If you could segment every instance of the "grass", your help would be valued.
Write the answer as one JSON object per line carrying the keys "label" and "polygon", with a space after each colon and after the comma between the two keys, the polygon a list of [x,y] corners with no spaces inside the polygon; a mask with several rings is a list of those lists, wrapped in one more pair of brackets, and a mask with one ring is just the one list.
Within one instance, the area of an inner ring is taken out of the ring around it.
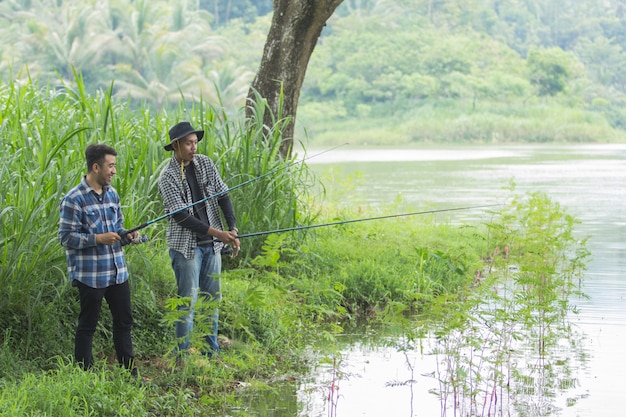
{"label": "grass", "polygon": [[[174,342],[167,321],[167,298],[159,296],[152,312],[161,318],[137,324],[134,335],[142,349],[138,357],[143,383],[130,380],[118,369],[110,355],[102,351],[95,374],[85,374],[66,361],[51,361],[47,371],[35,367],[22,374],[8,366],[2,382],[12,396],[2,397],[6,407],[28,414],[30,409],[45,413],[54,406],[68,416],[88,415],[93,406],[101,416],[120,405],[122,391],[133,394],[133,409],[142,415],[237,415],[239,392],[242,386],[270,389],[272,385],[292,378],[307,368],[309,358],[301,353],[309,346],[331,355],[336,336],[361,318],[409,336],[418,332],[424,317],[431,316],[442,339],[440,355],[447,355],[451,368],[442,369],[440,376],[450,390],[440,393],[478,401],[478,392],[489,393],[481,384],[506,384],[509,379],[522,379],[524,374],[507,376],[508,352],[523,325],[535,329],[536,346],[553,347],[555,332],[544,326],[560,315],[570,287],[575,286],[583,265],[585,251],[572,253],[572,219],[543,196],[537,195],[515,201],[486,228],[468,225],[461,228],[435,222],[427,216],[411,221],[370,222],[324,228],[305,234],[278,234],[266,239],[260,254],[244,265],[224,272],[224,300],[221,307],[221,332],[230,340],[218,358],[209,362],[193,352],[189,360],[177,367],[170,352]],[[482,275],[486,267],[506,271],[509,264],[522,265],[526,277],[508,288],[518,287],[509,299],[498,298],[505,308],[492,316],[475,306],[488,299],[494,288],[503,288],[501,274]],[[469,367],[461,353],[468,345],[489,347],[500,355],[473,362],[478,368]],[[29,363],[6,341],[0,357],[6,364]],[[70,393],[81,392],[84,386],[95,391],[87,400],[69,402]],[[41,390],[44,400],[29,404],[22,389],[36,397]],[[481,379],[488,368],[498,373],[496,381]],[[133,291],[135,309],[142,305],[143,294]],[[109,337],[101,333],[97,344],[110,344]],[[464,379],[459,372],[472,372],[473,379]],[[151,344],[156,334],[163,334],[164,339]],[[537,263],[536,252],[542,253],[543,262]],[[482,326],[483,319],[493,323],[488,327]],[[107,396],[106,402],[98,403],[100,396]],[[155,271],[163,266],[156,260]],[[394,245],[386,243],[393,235]]]}
{"label": "grass", "polygon": [[0,416],[137,416],[157,416],[149,410],[150,403],[146,388],[137,383],[120,369],[101,368],[91,372],[84,372],[65,361],[59,360],[56,368],[51,371],[25,374],[17,384],[5,384],[0,394]]}
{"label": "grass", "polygon": [[[8,84],[0,95],[0,149],[7,155],[0,166],[3,181],[0,187],[0,282],[7,294],[0,303],[0,324],[6,329],[14,329],[13,337],[26,342],[27,355],[60,354],[68,350],[68,342],[61,339],[55,347],[32,343],[29,336],[37,333],[54,342],[72,324],[70,320],[59,322],[57,312],[62,312],[61,317],[75,317],[77,305],[67,298],[72,294],[66,286],[64,253],[57,240],[58,205],[63,195],[79,182],[85,171],[84,150],[88,143],[107,142],[118,150],[117,173],[112,183],[121,196],[126,227],[138,225],[162,215],[162,205],[157,190],[157,179],[170,154],[162,150],[168,127],[181,117],[190,118],[193,124],[207,130],[207,136],[201,143],[200,151],[211,155],[217,162],[227,183],[232,187],[239,181],[249,180],[288,163],[275,156],[280,139],[276,135],[261,139],[262,126],[245,129],[210,107],[199,104],[187,109],[183,107],[175,114],[154,114],[148,118],[149,110],[142,108],[132,111],[121,104],[112,102],[106,93],[95,97],[86,96],[81,86],[49,93],[32,83],[26,85]],[[300,220],[306,219],[307,210],[298,208],[306,189],[301,183],[308,180],[302,167],[289,168],[289,174],[251,183],[231,195],[239,214],[239,228],[252,230],[293,224],[297,212]],[[139,301],[139,307],[150,314],[154,300],[168,294],[170,288],[158,285],[166,293],[155,293],[151,281],[160,283],[170,279],[167,266],[158,270],[152,266],[155,255],[131,248],[130,258],[140,258],[140,264],[151,273],[150,277],[138,268],[133,269],[140,282],[133,289],[146,296],[146,303]],[[166,221],[143,230],[156,242],[163,241]]]}
{"label": "grass", "polygon": [[[513,201],[488,228],[469,225],[461,227],[435,222],[433,217],[362,223],[246,239],[241,257],[224,260],[223,287],[224,299],[220,308],[220,332],[230,341],[218,358],[208,363],[196,354],[177,368],[171,353],[176,343],[171,325],[176,303],[174,278],[167,256],[163,222],[142,230],[152,238],[147,244],[127,248],[135,322],[133,337],[143,380],[135,382],[114,365],[109,312],[104,308],[93,346],[98,365],[93,373],[79,372],[67,356],[73,349],[73,334],[78,308],[75,291],[66,280],[64,253],[57,240],[58,204],[62,196],[79,181],[85,169],[82,151],[89,142],[104,141],[118,149],[118,173],[113,184],[120,192],[127,226],[140,224],[163,213],[154,183],[168,156],[162,149],[168,127],[182,116],[207,132],[199,151],[212,156],[231,187],[277,170],[275,174],[232,192],[240,229],[254,231],[386,214],[385,210],[403,211],[401,207],[375,209],[353,206],[345,201],[318,206],[308,191],[316,181],[305,165],[275,157],[281,140],[278,128],[265,135],[263,126],[245,124],[200,103],[172,114],[130,108],[112,102],[107,94],[89,98],[79,87],[49,93],[33,84],[21,86],[8,84],[0,93],[0,148],[6,156],[0,164],[0,231],[0,285],[4,292],[0,302],[0,323],[5,331],[0,337],[0,414],[42,416],[126,415],[233,415],[238,408],[237,392],[244,386],[264,386],[293,377],[308,367],[310,358],[302,353],[311,346],[333,349],[335,338],[345,327],[362,319],[410,333],[416,315],[446,313],[449,332],[465,322],[477,275],[495,248],[507,245],[527,268],[529,279],[550,279],[552,292],[570,290],[568,281],[551,280],[554,276],[573,279],[584,264],[584,251],[572,253],[576,246],[571,233],[574,220],[541,196]],[[523,283],[521,296],[527,305],[550,306],[564,299],[533,291],[543,285]],[[550,344],[550,330],[529,313],[521,318],[536,325],[544,342]],[[550,265],[544,263],[534,253],[550,254]],[[551,320],[553,310],[545,309],[540,317]],[[507,317],[518,317],[512,310]]]}

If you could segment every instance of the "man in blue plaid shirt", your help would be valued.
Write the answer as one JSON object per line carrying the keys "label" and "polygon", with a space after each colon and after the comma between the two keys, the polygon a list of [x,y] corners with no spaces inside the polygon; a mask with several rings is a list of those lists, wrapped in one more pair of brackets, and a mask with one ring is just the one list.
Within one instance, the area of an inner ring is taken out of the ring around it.
{"label": "man in blue plaid shirt", "polygon": [[128,279],[128,272],[122,247],[137,239],[137,232],[127,233],[123,227],[123,219],[118,192],[110,185],[113,176],[116,172],[116,152],[114,148],[103,144],[92,144],[87,147],[85,154],[87,165],[87,173],[79,184],[67,193],[60,205],[60,219],[58,236],[61,243],[65,248],[69,279],[79,290],[80,311],[75,337],[75,359],[85,370],[93,366],[92,346],[93,338],[99,318],[103,298],[107,301],[113,320],[113,340],[118,362],[136,375],[131,331],[133,320]]}

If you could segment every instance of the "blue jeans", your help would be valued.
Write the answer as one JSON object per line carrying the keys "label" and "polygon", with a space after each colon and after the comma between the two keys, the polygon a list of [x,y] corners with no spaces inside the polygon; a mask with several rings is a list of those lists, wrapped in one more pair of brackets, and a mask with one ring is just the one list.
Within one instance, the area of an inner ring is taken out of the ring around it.
{"label": "blue jeans", "polygon": [[[190,312],[179,319],[176,325],[176,334],[179,352],[187,350],[190,344],[189,337],[193,329],[196,303],[199,295],[208,301],[215,300],[215,302],[221,301],[220,278],[222,264],[221,255],[216,255],[212,246],[198,246],[195,250],[194,259],[186,259],[181,252],[170,249],[170,256],[177,283],[179,297],[189,297],[191,301],[190,305],[178,308]],[[217,338],[218,334],[218,310],[217,306],[209,316],[211,332],[205,336],[205,341],[213,352],[205,352],[209,355],[220,352]]]}

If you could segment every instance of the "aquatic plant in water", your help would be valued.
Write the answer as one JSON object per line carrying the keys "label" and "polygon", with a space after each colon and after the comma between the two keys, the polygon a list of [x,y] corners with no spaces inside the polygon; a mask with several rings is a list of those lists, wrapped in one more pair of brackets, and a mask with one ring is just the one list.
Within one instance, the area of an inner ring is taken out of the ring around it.
{"label": "aquatic plant in water", "polygon": [[[575,351],[579,345],[570,342],[575,334],[567,315],[576,310],[568,301],[573,294],[582,295],[579,286],[589,253],[586,247],[586,239],[576,238],[574,231],[575,220],[544,194],[530,194],[524,197],[515,197],[509,207],[500,213],[500,219],[489,225],[492,252],[485,256],[485,268],[477,274],[476,286],[468,298],[452,312],[449,308],[432,330],[437,342],[432,352],[438,359],[436,372],[432,375],[440,382],[436,394],[440,397],[442,416],[451,411],[456,416],[481,416],[520,415],[544,416],[553,415],[559,406],[554,399],[565,394],[576,384],[569,369],[584,356]],[[577,399],[568,398],[567,403]]]}

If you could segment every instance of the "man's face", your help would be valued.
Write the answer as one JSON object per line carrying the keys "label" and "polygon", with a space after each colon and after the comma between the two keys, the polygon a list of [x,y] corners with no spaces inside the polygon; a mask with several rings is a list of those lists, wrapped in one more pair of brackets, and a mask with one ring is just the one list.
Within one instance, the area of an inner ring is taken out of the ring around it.
{"label": "man's face", "polygon": [[104,161],[101,165],[97,163],[95,164],[94,169],[95,173],[97,174],[96,181],[103,187],[111,184],[112,177],[116,174],[116,157],[113,155],[105,155]]}
{"label": "man's face", "polygon": [[192,161],[196,153],[197,149],[198,139],[196,133],[192,133],[184,138],[179,140],[174,144],[175,154],[177,159],[185,161]]}

